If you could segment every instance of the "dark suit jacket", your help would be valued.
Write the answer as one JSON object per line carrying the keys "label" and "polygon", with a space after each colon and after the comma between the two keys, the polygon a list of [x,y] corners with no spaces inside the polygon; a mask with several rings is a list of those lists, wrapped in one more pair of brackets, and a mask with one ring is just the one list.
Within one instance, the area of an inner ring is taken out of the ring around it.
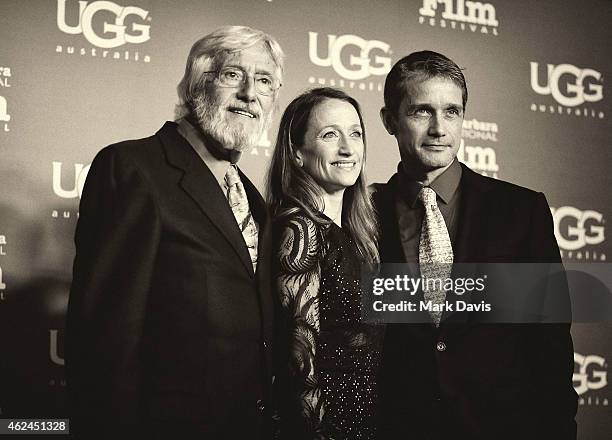
{"label": "dark suit jacket", "polygon": [[[573,350],[568,324],[485,324],[472,320],[468,313],[463,318],[445,320],[438,329],[432,324],[390,324],[387,328],[380,379],[382,438],[431,439],[573,439],[577,435],[574,419],[577,407],[577,396],[572,386]],[[520,262],[560,263],[560,256],[553,232],[552,217],[544,195],[512,184],[481,176],[462,165],[461,196],[457,237],[454,247],[454,261],[459,263]],[[381,261],[385,263],[405,261],[399,235],[395,201],[397,176],[393,176],[387,184],[375,185],[374,199],[381,223]],[[443,352],[437,349],[439,342],[445,343]]]}
{"label": "dark suit jacket", "polygon": [[84,189],[75,239],[77,252],[68,310],[66,358],[68,385],[73,405],[73,427],[84,438],[152,437],[167,438],[258,438],[265,426],[267,401],[271,383],[272,301],[270,286],[269,224],[264,201],[250,181],[241,174],[253,215],[259,225],[259,263],[254,275],[247,248],[228,203],[213,175],[194,150],[178,132],[176,124],[168,121],[156,134],[148,138],[124,142],[104,148],[93,161]]}

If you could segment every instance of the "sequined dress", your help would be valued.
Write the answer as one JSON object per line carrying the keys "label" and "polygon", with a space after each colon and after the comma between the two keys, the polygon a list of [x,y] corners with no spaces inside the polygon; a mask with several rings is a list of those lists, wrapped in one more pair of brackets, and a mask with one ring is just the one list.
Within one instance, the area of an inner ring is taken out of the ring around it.
{"label": "sequined dress", "polygon": [[322,227],[303,216],[297,215],[284,223],[280,241],[278,286],[288,329],[287,353],[288,377],[282,386],[286,397],[281,409],[281,439],[375,439],[377,396],[376,377],[380,363],[384,326],[361,323],[360,263],[355,244],[343,229],[333,223]]}

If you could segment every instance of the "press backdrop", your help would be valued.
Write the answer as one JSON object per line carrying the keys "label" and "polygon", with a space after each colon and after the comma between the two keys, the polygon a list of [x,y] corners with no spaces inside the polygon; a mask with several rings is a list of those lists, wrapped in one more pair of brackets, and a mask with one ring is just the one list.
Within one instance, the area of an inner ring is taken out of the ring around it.
{"label": "press backdrop", "polygon": [[[288,55],[279,106],[281,111],[296,94],[316,85],[340,86],[363,104],[369,144],[367,172],[370,181],[386,181],[395,170],[399,157],[394,139],[385,132],[378,118],[385,75],[396,60],[413,51],[427,49],[444,53],[465,68],[469,94],[460,159],[476,171],[545,192],[553,210],[556,234],[565,262],[605,265],[612,250],[606,224],[612,213],[610,190],[612,108],[606,78],[612,70],[612,2],[605,0],[492,0],[483,3],[466,0],[232,0],[155,1],[151,0],[81,1],[72,0],[0,1],[0,417],[65,415],[65,384],[63,372],[63,327],[74,252],[73,237],[81,191],[92,158],[102,147],[121,140],[149,136],[173,116],[176,90],[191,43],[221,25],[242,24],[265,30],[277,38]],[[612,358],[612,325],[601,323],[573,324],[576,356],[574,384],[580,396],[578,418],[580,439],[608,439],[612,430],[608,360]],[[239,164],[261,189],[273,147],[278,113],[272,128]]]}

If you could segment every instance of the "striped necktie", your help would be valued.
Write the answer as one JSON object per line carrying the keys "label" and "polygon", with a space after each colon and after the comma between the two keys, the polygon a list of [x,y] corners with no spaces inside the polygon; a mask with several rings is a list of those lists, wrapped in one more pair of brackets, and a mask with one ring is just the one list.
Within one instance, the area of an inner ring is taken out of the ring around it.
{"label": "striped necktie", "polygon": [[258,226],[251,213],[247,196],[236,166],[231,164],[225,176],[225,184],[227,188],[227,198],[238,225],[248,249],[254,272],[256,271],[258,256]]}
{"label": "striped necktie", "polygon": [[[419,263],[421,275],[424,280],[424,297],[426,301],[430,301],[434,304],[444,304],[446,297],[446,293],[443,287],[444,282],[451,274],[453,259],[453,251],[448,231],[442,215],[437,205],[435,191],[428,187],[423,187],[418,196],[424,207],[425,213],[422,224],[419,245]],[[429,313],[437,327],[440,323],[442,312],[433,310]]]}

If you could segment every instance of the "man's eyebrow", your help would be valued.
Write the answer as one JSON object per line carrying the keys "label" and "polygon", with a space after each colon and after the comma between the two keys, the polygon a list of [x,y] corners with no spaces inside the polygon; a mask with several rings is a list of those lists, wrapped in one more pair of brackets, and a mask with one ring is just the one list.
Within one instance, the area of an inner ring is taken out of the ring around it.
{"label": "man's eyebrow", "polygon": [[463,105],[461,104],[455,104],[451,103],[446,106],[447,109],[454,109],[463,111],[464,109]]}
{"label": "man's eyebrow", "polygon": [[239,70],[244,71],[245,71],[245,69],[239,65],[230,63],[230,64],[223,65],[221,68],[222,69],[230,68]]}
{"label": "man's eyebrow", "polygon": [[411,103],[407,105],[407,108],[411,110],[418,109],[428,109],[430,110],[435,108],[430,104],[428,103]]}
{"label": "man's eyebrow", "polygon": [[[413,110],[418,109],[435,110],[435,108],[432,104],[426,103],[416,103],[412,104],[408,104],[407,107],[408,109]],[[463,111],[463,105],[461,104],[449,103],[445,105],[442,107],[445,109],[458,109]]]}
{"label": "man's eyebrow", "polygon": [[[242,72],[246,73],[248,71],[243,66],[236,64],[231,63],[223,66],[222,69],[229,68],[230,68],[242,71]],[[258,68],[255,72],[255,74],[263,74],[271,76],[274,76],[272,72],[266,69],[264,69]]]}

